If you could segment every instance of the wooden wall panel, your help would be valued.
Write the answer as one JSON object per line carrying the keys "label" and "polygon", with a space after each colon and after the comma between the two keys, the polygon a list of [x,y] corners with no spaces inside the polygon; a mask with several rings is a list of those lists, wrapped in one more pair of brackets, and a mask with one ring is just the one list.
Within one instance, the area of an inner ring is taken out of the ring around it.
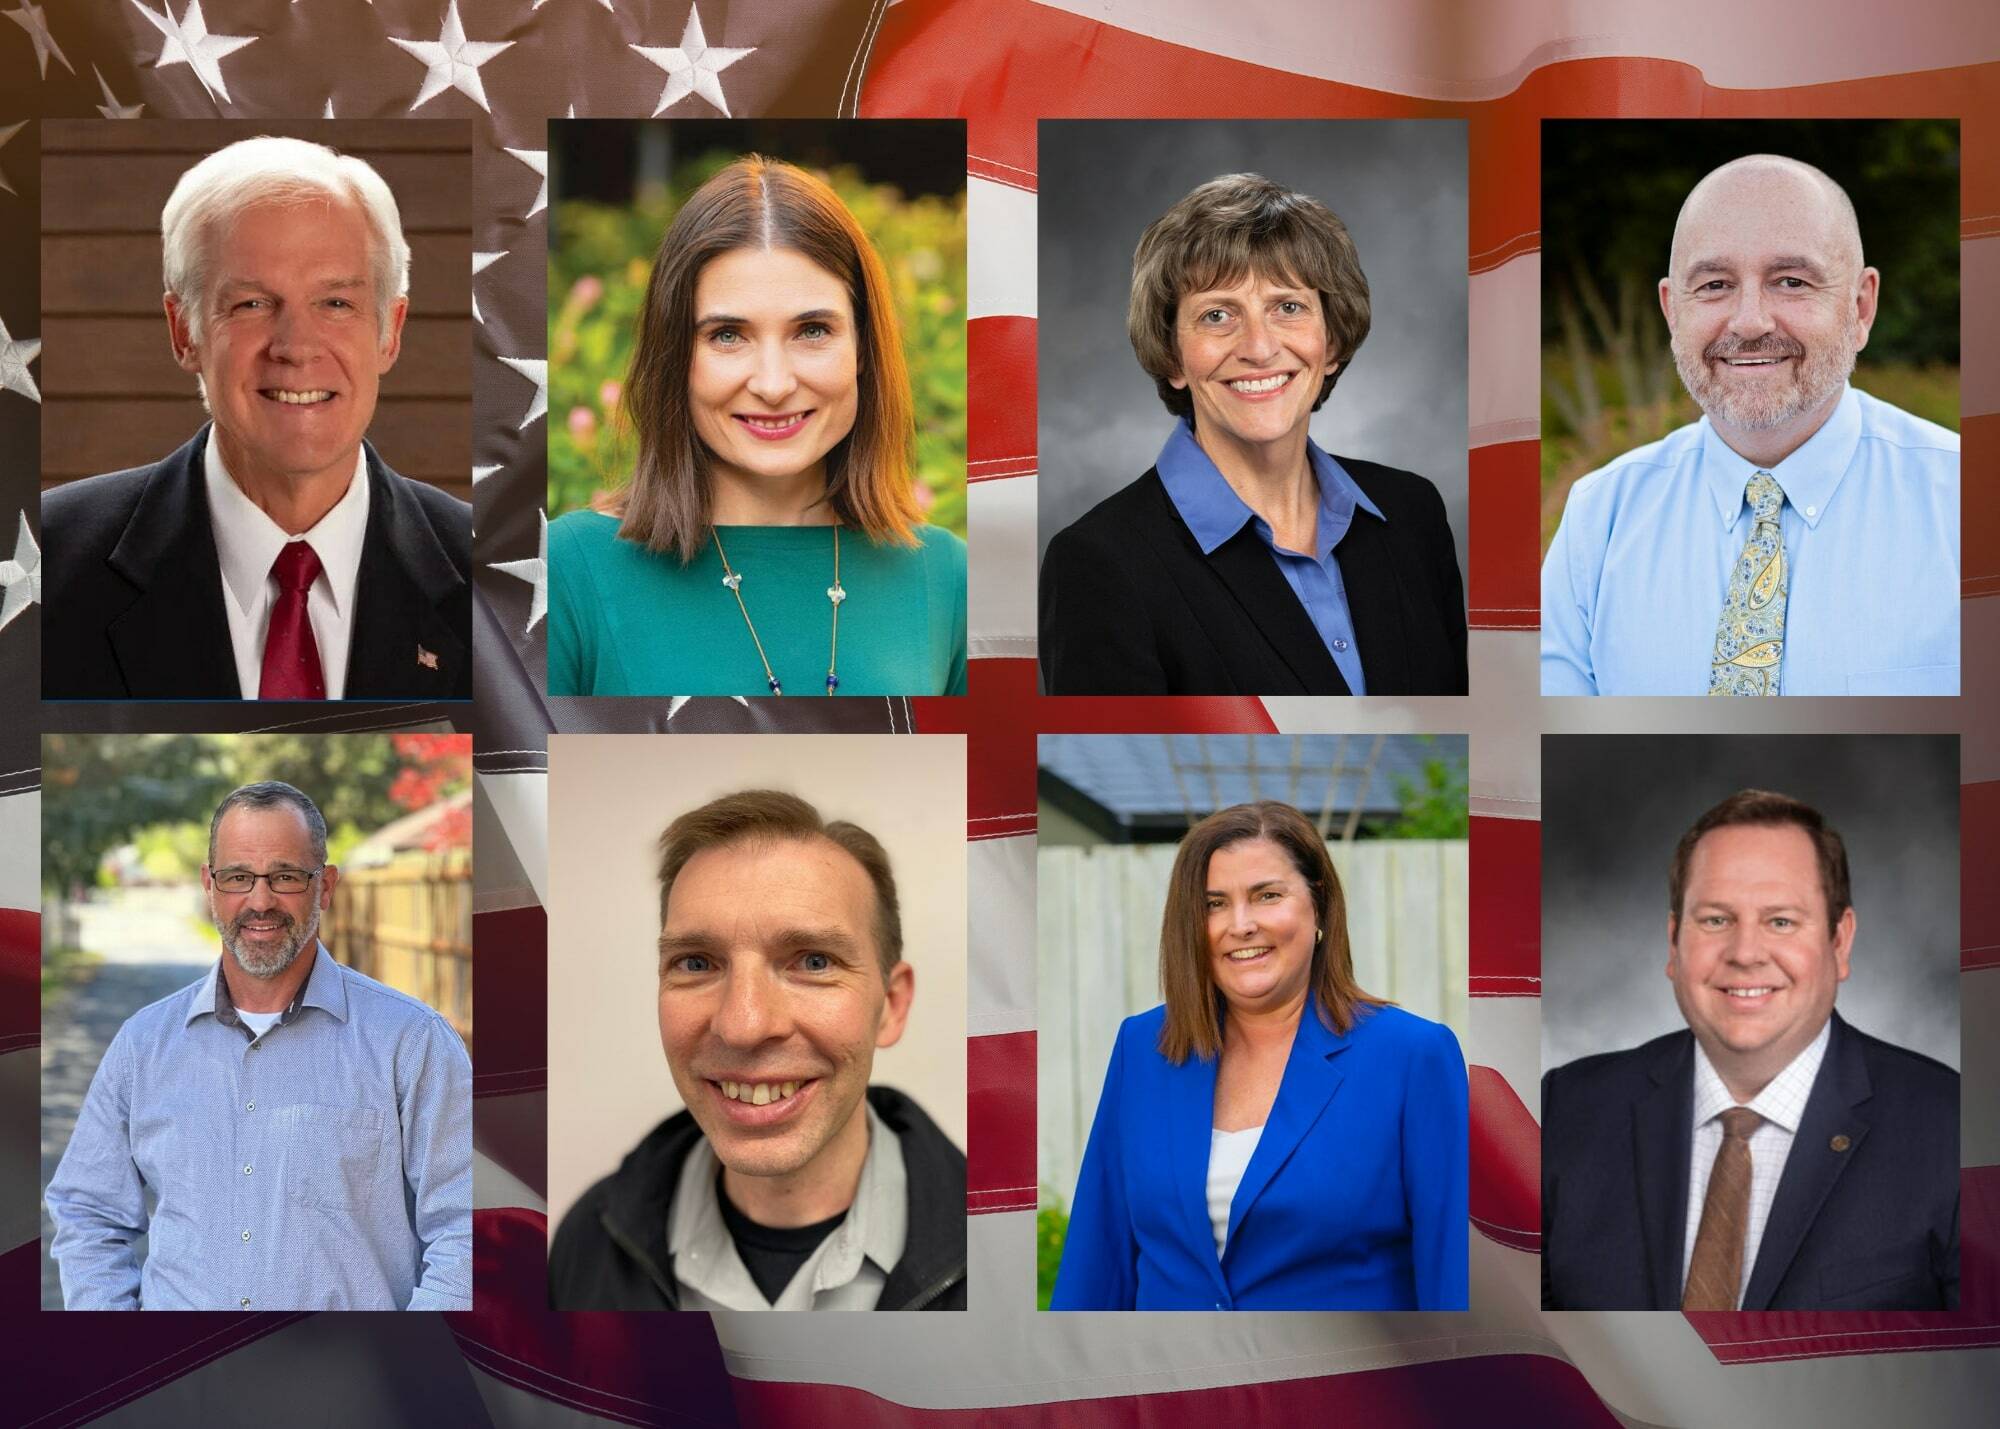
{"label": "wooden wall panel", "polygon": [[[194,378],[173,362],[168,345],[166,323],[162,317],[48,317],[43,322],[42,389],[46,397],[153,398],[186,399],[194,394]],[[464,322],[449,318],[413,318],[405,323],[402,352],[396,365],[382,380],[384,398],[470,399],[471,377]]]}
{"label": "wooden wall panel", "polygon": [[[50,316],[95,315],[148,316],[161,324],[161,342],[165,341],[161,302],[162,291],[160,239],[156,228],[146,232],[105,235],[52,235],[42,239],[43,313]],[[470,314],[472,240],[468,231],[409,235],[411,255],[410,294],[412,315],[465,317]]]}

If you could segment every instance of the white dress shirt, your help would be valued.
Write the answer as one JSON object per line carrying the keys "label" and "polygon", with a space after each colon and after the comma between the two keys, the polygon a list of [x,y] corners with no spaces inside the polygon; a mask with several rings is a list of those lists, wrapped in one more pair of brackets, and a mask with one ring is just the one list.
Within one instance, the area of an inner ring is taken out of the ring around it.
{"label": "white dress shirt", "polygon": [[1206,1180],[1207,1204],[1219,1262],[1224,1253],[1233,1199],[1265,1128],[1260,1126],[1230,1132],[1212,1128],[1211,1147]]}
{"label": "white dress shirt", "polygon": [[1830,1018],[1815,1038],[1748,1103],[1737,1103],[1697,1040],[1695,1048],[1692,1151],[1683,1261],[1683,1286],[1691,1263],[1709,1180],[1724,1137],[1720,1114],[1741,1104],[1764,1118],[1749,1138],[1751,1177],[1749,1208],[1738,1300],[1739,1308],[1755,1268],[1762,1237],[1791,1147],[1829,1042]]}
{"label": "white dress shirt", "polygon": [[369,492],[364,453],[357,447],[355,473],[346,492],[317,524],[297,538],[291,537],[245,494],[229,476],[211,428],[204,459],[206,493],[225,592],[224,603],[242,698],[259,699],[266,635],[278,591],[270,571],[284,545],[294,538],[309,542],[323,567],[308,593],[308,614],[319,656],[328,700],[342,699],[354,620],[356,587],[369,510]]}

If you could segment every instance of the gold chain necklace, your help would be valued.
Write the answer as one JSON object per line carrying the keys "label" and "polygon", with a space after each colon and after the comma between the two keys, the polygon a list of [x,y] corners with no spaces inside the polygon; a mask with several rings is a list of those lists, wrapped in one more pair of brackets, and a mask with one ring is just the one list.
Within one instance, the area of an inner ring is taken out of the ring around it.
{"label": "gold chain necklace", "polygon": [[[711,526],[711,534],[725,571],[722,582],[734,597],[751,636],[763,668],[767,684],[773,695],[783,695],[782,687],[769,662],[740,591],[743,576],[731,567],[719,537],[719,530]],[[839,611],[846,595],[839,576],[839,526],[833,527],[833,583],[826,592],[832,611],[832,626],[828,670],[825,679],[825,693],[829,696],[835,695],[839,683],[836,671]]]}

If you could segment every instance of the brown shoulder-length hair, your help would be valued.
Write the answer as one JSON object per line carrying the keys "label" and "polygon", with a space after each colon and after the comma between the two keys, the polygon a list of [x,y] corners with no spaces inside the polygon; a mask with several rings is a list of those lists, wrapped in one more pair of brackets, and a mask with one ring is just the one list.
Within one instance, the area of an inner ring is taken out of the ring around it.
{"label": "brown shoulder-length hair", "polygon": [[728,165],[691,195],[669,226],[654,261],[621,405],[637,440],[636,460],[630,484],[596,496],[593,508],[621,517],[620,537],[691,562],[710,538],[713,510],[708,451],[695,431],[689,400],[689,378],[696,323],[695,289],[701,272],[715,258],[741,248],[794,250],[845,283],[853,311],[858,352],[858,403],[854,428],[827,456],[827,498],[838,521],[878,543],[913,545],[920,514],[912,487],[914,420],[909,381],[885,266],[854,217],[825,181],[782,161],[751,154]]}
{"label": "brown shoulder-length hair", "polygon": [[1310,891],[1322,937],[1315,943],[1309,985],[1322,1019],[1335,1033],[1346,1034],[1362,1007],[1386,1005],[1386,1000],[1362,992],[1354,978],[1342,887],[1323,839],[1312,823],[1294,807],[1275,801],[1260,801],[1226,808],[1201,821],[1182,839],[1170,877],[1161,938],[1160,978],[1167,1011],[1160,1039],[1160,1053],[1177,1066],[1193,1054],[1206,1060],[1218,1056],[1222,1047],[1223,1001],[1210,972],[1207,897],[1211,856],[1223,848],[1252,839],[1268,839],[1284,850]]}

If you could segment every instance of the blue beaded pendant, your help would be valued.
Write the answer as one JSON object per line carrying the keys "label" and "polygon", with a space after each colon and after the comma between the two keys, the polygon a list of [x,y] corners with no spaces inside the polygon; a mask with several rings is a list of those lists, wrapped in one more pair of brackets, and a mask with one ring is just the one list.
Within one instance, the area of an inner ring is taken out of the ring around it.
{"label": "blue beaded pendant", "polygon": [[782,689],[779,680],[774,676],[767,677],[767,682],[773,695],[782,695]]}
{"label": "blue beaded pendant", "polygon": [[830,696],[835,692],[838,686],[839,682],[835,674],[829,673],[826,678],[826,686],[827,692]]}

